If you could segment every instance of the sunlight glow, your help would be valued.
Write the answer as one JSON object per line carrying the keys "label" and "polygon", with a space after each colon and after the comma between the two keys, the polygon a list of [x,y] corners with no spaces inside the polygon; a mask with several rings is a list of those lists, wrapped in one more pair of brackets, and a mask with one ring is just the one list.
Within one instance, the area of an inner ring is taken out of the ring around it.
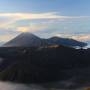
{"label": "sunlight glow", "polygon": [[18,27],[18,30],[16,31],[23,32],[29,32],[28,28],[26,27]]}

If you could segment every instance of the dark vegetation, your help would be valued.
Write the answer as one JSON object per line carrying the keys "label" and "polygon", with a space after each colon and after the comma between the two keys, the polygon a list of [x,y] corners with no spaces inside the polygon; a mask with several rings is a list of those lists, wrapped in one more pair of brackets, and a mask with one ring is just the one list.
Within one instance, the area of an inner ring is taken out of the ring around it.
{"label": "dark vegetation", "polygon": [[27,47],[1,47],[0,50],[0,57],[3,58],[3,59],[0,64],[0,79],[5,81],[7,80],[17,82],[26,83],[47,82],[58,80],[67,79],[71,77],[71,75],[64,73],[63,70],[68,70],[72,69],[79,68],[89,67],[90,63],[90,49],[76,49],[68,47],[63,46],[59,46],[55,45],[54,46],[42,47],[37,47],[31,48]]}

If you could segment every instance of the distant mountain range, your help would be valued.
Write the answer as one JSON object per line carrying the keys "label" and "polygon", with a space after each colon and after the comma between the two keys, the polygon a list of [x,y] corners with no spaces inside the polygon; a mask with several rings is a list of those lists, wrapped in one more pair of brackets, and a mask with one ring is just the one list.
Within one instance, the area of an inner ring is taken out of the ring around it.
{"label": "distant mountain range", "polygon": [[74,40],[74,39],[63,38],[59,37],[52,37],[48,39],[43,39],[31,33],[23,33],[19,35],[13,39],[3,45],[3,47],[38,47],[42,46],[57,45],[62,45],[72,47],[82,47],[87,46],[87,43],[82,42]]}
{"label": "distant mountain range", "polygon": [[26,47],[30,47],[28,46],[33,47],[41,46],[42,40],[38,37],[30,33],[23,33],[19,35],[5,44],[2,46],[11,47],[15,47],[13,46],[18,47],[22,47],[20,46]]}

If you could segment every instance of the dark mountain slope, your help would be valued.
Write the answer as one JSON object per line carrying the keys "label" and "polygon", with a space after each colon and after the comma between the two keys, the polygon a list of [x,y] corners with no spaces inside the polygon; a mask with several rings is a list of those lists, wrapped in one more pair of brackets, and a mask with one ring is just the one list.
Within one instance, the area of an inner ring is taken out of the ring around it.
{"label": "dark mountain slope", "polygon": [[15,38],[3,45],[3,47],[38,47],[42,45],[42,40],[38,37],[30,33],[23,33],[19,35]]}
{"label": "dark mountain slope", "polygon": [[[2,65],[3,64],[7,61],[12,63],[10,64],[3,69],[0,73],[0,79],[3,80],[8,80],[12,81],[25,83],[36,82],[47,82],[57,80],[68,79],[72,76],[71,74],[67,74],[63,72],[63,70],[67,70],[71,69],[80,68],[89,67],[90,63],[90,50],[86,50],[82,49],[77,50],[73,48],[62,46],[47,46],[49,47],[37,48],[20,48],[22,49],[16,48],[16,51],[15,48],[12,48],[13,51],[12,51],[8,53],[8,50],[10,50],[10,48],[6,48],[7,54],[8,59],[3,61]],[[13,58],[12,56],[13,52],[14,53]],[[15,55],[16,58],[14,58],[14,54]],[[15,54],[16,52],[16,56]],[[4,59],[4,56],[3,57]]]}
{"label": "dark mountain slope", "polygon": [[71,39],[66,38],[54,37],[48,39],[44,39],[40,38],[33,34],[29,33],[23,33],[19,35],[15,38],[3,45],[3,47],[38,47],[42,46],[57,45],[63,45],[71,47],[83,47],[87,46],[87,44],[83,42],[81,42]]}
{"label": "dark mountain slope", "polygon": [[69,46],[74,47],[83,47],[87,46],[87,44],[83,42],[78,41],[73,39],[65,38],[57,37],[53,37],[49,39],[48,38],[48,43],[51,45],[56,45],[54,44],[59,45],[63,45],[68,46],[71,47]]}

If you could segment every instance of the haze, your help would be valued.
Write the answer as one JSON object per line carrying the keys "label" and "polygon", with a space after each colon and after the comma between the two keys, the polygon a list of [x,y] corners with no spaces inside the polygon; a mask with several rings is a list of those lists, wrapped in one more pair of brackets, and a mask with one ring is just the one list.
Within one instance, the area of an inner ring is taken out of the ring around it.
{"label": "haze", "polygon": [[74,0],[76,1],[70,0],[48,0],[42,1],[44,0],[14,0],[16,1],[10,0],[0,0],[0,40],[1,42],[5,42],[10,40],[22,32],[31,32],[41,37],[45,38],[58,35],[62,37],[67,37],[80,40],[81,41],[89,41],[90,39],[90,19],[90,0]]}

